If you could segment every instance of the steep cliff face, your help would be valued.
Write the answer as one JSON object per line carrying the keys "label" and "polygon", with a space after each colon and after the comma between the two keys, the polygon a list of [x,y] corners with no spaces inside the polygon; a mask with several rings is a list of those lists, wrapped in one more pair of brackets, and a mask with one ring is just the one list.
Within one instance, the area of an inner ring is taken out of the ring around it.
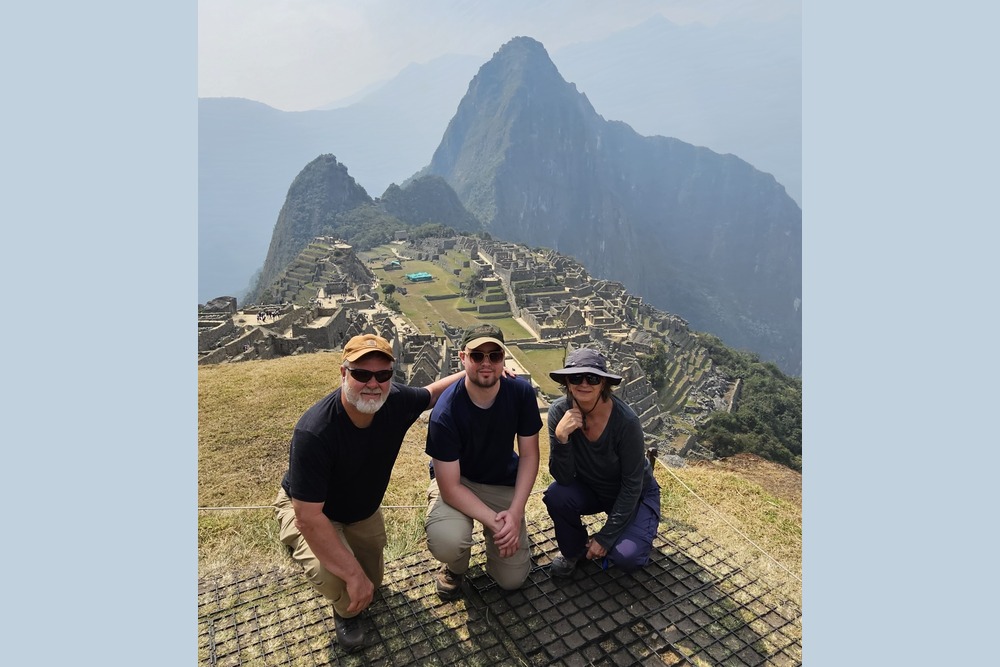
{"label": "steep cliff face", "polygon": [[437,176],[426,176],[410,180],[403,188],[391,184],[379,201],[373,201],[366,192],[349,174],[346,166],[338,162],[333,155],[322,155],[305,166],[293,181],[274,227],[266,259],[253,288],[247,298],[249,302],[258,301],[264,293],[277,294],[271,288],[280,275],[316,236],[330,236],[343,239],[360,249],[366,249],[392,240],[394,232],[428,223],[437,223],[459,231],[477,231],[481,229],[479,221],[471,215],[445,180]]}
{"label": "steep cliff face", "polygon": [[304,167],[291,184],[284,204],[278,216],[263,267],[255,287],[248,296],[249,301],[257,301],[263,288],[271,284],[281,272],[313,238],[330,232],[338,214],[372,202],[366,191],[349,175],[346,167],[338,162],[334,155],[321,155]]}
{"label": "steep cliff face", "polygon": [[449,182],[465,205],[495,237],[556,250],[577,257],[595,276],[619,280],[657,307],[683,316],[693,328],[716,333],[728,346],[753,350],[791,374],[801,373],[801,210],[773,178],[733,155],[720,155],[673,138],[640,136],[624,123],[604,120],[575,86],[563,80],[540,42],[519,36],[506,44],[478,71],[424,174],[437,174]]}

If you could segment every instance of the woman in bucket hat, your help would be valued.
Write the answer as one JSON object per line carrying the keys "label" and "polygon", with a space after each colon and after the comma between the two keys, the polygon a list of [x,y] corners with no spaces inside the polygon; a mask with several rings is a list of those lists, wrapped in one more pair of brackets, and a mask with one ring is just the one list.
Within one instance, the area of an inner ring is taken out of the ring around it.
{"label": "woman in bucket hat", "polygon": [[[562,385],[567,394],[553,403],[548,412],[550,447],[549,470],[555,481],[544,492],[544,502],[553,521],[556,540],[561,553],[550,565],[550,574],[568,578],[582,560],[598,560],[606,568],[610,563],[630,572],[646,564],[660,520],[660,490],[645,454],[643,430],[637,415],[624,401],[612,394],[612,387],[619,385],[623,377],[608,372],[606,358],[597,349],[581,348],[569,353],[564,368],[549,372],[551,378]],[[580,517],[600,513],[607,513],[607,520],[598,532],[589,537]]]}

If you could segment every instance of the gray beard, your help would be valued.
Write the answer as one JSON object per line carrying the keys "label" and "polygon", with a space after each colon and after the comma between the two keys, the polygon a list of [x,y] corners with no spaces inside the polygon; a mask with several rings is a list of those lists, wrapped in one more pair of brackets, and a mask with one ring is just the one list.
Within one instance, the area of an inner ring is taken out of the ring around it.
{"label": "gray beard", "polygon": [[364,414],[374,414],[382,407],[387,398],[387,393],[384,391],[378,399],[363,397],[360,392],[355,392],[348,382],[343,389],[345,397],[348,403]]}

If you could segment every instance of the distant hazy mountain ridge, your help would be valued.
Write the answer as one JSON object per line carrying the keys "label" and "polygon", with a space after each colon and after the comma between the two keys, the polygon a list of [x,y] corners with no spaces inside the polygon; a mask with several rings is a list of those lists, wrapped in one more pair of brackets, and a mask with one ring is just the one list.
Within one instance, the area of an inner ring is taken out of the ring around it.
{"label": "distant hazy mountain ridge", "polygon": [[474,78],[431,161],[421,174],[438,174],[450,183],[464,204],[494,236],[527,245],[549,247],[579,259],[594,275],[621,281],[656,306],[685,317],[694,328],[713,332],[732,347],[750,349],[795,375],[801,370],[801,210],[772,176],[731,155],[722,155],[667,137],[641,137],[624,123],[604,120],[575,86],[563,80],[540,42],[520,36],[504,45]]}
{"label": "distant hazy mountain ridge", "polygon": [[[260,270],[288,185],[305,164],[322,154],[333,153],[352,175],[374,197],[392,183],[402,184],[429,161],[470,82],[486,57],[450,54],[425,63],[411,64],[390,80],[323,110],[288,113],[245,98],[199,98],[199,168],[198,298],[201,303],[222,294],[244,298],[252,275]],[[801,20],[796,16],[761,22],[736,18],[713,25],[677,25],[660,16],[599,39],[562,47],[550,53],[563,78],[574,83],[605,118],[625,121],[642,135],[672,137],[722,153],[732,153],[774,176],[798,202],[801,196]]]}
{"label": "distant hazy mountain ridge", "polygon": [[[774,178],[739,158],[664,136],[640,136],[625,122],[605,120],[576,86],[564,79],[541,43],[521,36],[503,45],[472,79],[427,166],[373,199],[355,178],[353,158],[339,162],[331,153],[359,155],[370,147],[412,130],[405,102],[325,111],[286,113],[246,100],[200,100],[199,188],[204,195],[199,198],[199,300],[228,293],[255,302],[314,236],[336,236],[361,249],[387,241],[396,230],[435,222],[460,231],[486,230],[494,237],[535,247],[547,247],[578,259],[594,276],[619,281],[654,306],[685,318],[693,328],[718,335],[729,347],[751,350],[793,375],[801,372],[801,210]],[[264,246],[271,238],[264,263],[246,295],[230,289],[201,294],[210,285],[255,271],[253,245]],[[258,220],[270,207],[261,197],[276,198],[291,178],[298,169],[274,223]],[[385,153],[383,163],[410,153],[401,137],[396,151]]]}

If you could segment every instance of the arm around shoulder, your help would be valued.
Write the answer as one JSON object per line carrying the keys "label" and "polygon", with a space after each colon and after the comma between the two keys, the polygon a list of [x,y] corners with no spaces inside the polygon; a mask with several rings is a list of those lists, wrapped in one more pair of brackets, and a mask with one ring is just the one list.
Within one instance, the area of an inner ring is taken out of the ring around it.
{"label": "arm around shoulder", "polygon": [[465,377],[465,371],[463,370],[437,380],[425,387],[430,393],[430,401],[427,409],[433,408],[436,404],[441,395],[445,389],[461,379]]}

